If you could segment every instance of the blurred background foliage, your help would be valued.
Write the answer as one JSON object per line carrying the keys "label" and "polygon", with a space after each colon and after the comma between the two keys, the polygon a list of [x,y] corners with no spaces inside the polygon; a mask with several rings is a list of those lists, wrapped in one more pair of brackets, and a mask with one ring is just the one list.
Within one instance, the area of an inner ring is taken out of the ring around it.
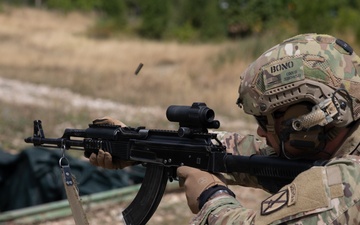
{"label": "blurred background foliage", "polygon": [[360,0],[304,0],[300,1],[292,0],[279,0],[275,1],[261,0],[171,0],[166,1],[158,0],[30,0],[1,0],[1,2],[16,5],[23,5],[46,8],[65,12],[78,11],[92,12],[100,16],[97,23],[89,30],[89,35],[98,38],[107,38],[123,34],[132,35],[158,40],[175,40],[183,42],[215,41],[267,35],[272,35],[277,41],[294,34],[310,32],[323,33],[329,33],[340,36],[351,36],[357,44],[360,40]]}
{"label": "blurred background foliage", "polygon": [[[0,78],[23,82],[22,90],[30,84],[41,85],[56,93],[45,98],[50,92],[32,96],[37,100],[46,100],[46,106],[29,102],[22,103],[0,100],[0,144],[2,148],[16,152],[29,145],[22,140],[33,133],[32,120],[41,119],[48,137],[61,137],[63,130],[68,127],[83,128],[94,119],[106,115],[120,119],[132,126],[146,126],[150,128],[176,129],[177,124],[169,123],[164,116],[165,108],[172,104],[189,104],[195,101],[203,101],[216,111],[217,117],[222,123],[221,129],[243,133],[256,133],[256,123],[253,118],[245,114],[235,105],[240,73],[259,55],[265,50],[285,39],[297,34],[310,32],[330,34],[347,41],[356,49],[360,45],[360,0],[212,0],[0,0],[0,16],[2,16],[0,34],[0,48],[1,52],[0,67]],[[146,65],[139,77],[131,75],[140,61]],[[34,13],[7,10],[9,4],[13,8],[30,8]],[[92,107],[81,106],[80,101],[93,102]],[[179,218],[187,220],[176,224],[186,224],[190,216],[185,215]],[[81,18],[63,16],[73,14],[81,14]],[[75,103],[80,107],[75,107],[70,100],[76,94]],[[170,207],[166,207],[166,215],[173,215]],[[81,152],[71,151],[76,156],[81,156]],[[247,192],[240,192],[245,196],[252,198]],[[5,83],[0,85],[2,89],[7,90]],[[37,94],[40,88],[36,89],[30,89]],[[7,95],[8,100],[12,100],[12,96]],[[166,222],[157,224],[175,224]],[[176,210],[180,209],[177,202]],[[111,100],[105,104],[104,100]]]}
{"label": "blurred background foliage", "polygon": [[[194,99],[204,101],[221,115],[230,118],[226,129],[238,129],[239,126],[231,121],[248,116],[240,114],[234,103],[237,97],[238,79],[240,72],[259,55],[265,50],[285,39],[299,33],[313,32],[330,34],[347,41],[356,49],[360,43],[360,0],[304,0],[300,1],[288,0],[154,0],[0,0],[0,14],[11,17],[21,17],[21,13],[12,15],[6,9],[9,4],[13,8],[28,8],[55,15],[60,15],[59,20],[51,17],[54,21],[48,25],[42,24],[49,17],[41,16],[32,19],[40,25],[31,30],[25,20],[35,16],[19,18],[19,27],[4,29],[15,25],[4,22],[0,36],[2,55],[7,55],[0,62],[0,77],[67,89],[74,93],[89,97],[106,99],[123,104],[142,106],[159,106],[164,108],[171,104],[191,103]],[[87,109],[61,112],[61,104],[49,113],[50,109],[40,110],[35,107],[26,107],[2,103],[3,107],[0,111],[0,142],[6,148],[16,149],[23,144],[24,135],[32,134],[29,118],[43,118],[48,121],[49,127],[57,126],[60,121],[72,121],[61,123],[60,127],[86,124],[94,118],[104,115],[104,111],[96,112]],[[142,113],[127,120],[131,124],[153,126],[167,126],[168,122],[163,117],[146,121]],[[76,20],[61,24],[62,15],[70,15],[74,12],[89,20],[84,28],[76,29]],[[129,75],[138,64],[140,60],[146,64],[146,69],[135,79]],[[52,29],[45,32],[51,25],[62,30],[73,26],[75,35],[68,35],[63,32],[57,33]],[[60,133],[49,133],[56,136],[61,135],[62,129],[57,128]]]}
{"label": "blurred background foliage", "polygon": [[[295,34],[311,32],[331,34],[347,41],[356,49],[360,45],[360,0],[272,0],[52,0],[0,0],[0,51],[0,78],[10,82],[23,82],[19,89],[14,88],[0,100],[0,146],[8,151],[17,152],[29,145],[22,141],[33,133],[32,120],[41,118],[47,137],[61,137],[63,130],[70,127],[82,129],[95,118],[107,115],[120,119],[132,126],[146,126],[150,128],[176,129],[177,125],[166,120],[164,114],[166,107],[172,104],[189,104],[195,101],[202,101],[215,110],[224,130],[256,134],[256,123],[253,118],[245,114],[235,106],[240,72],[266,49]],[[187,205],[177,202],[174,210],[166,204],[161,217],[163,223],[153,220],[158,224],[186,224],[190,217]],[[26,92],[30,100],[17,102],[12,100],[25,97],[18,90],[26,90],[31,83],[36,85]],[[139,76],[131,76],[140,61],[146,65]],[[173,217],[175,211],[183,217],[174,217],[182,222],[168,222],[165,215]],[[253,200],[262,200],[242,190],[240,195]],[[98,213],[93,210],[93,218],[110,218]],[[74,156],[82,156],[81,151],[69,151]],[[4,81],[0,90],[10,90]],[[31,99],[35,99],[37,103],[46,102],[46,105],[36,104]],[[40,92],[45,87],[50,91]],[[103,210],[110,213],[115,211]]]}

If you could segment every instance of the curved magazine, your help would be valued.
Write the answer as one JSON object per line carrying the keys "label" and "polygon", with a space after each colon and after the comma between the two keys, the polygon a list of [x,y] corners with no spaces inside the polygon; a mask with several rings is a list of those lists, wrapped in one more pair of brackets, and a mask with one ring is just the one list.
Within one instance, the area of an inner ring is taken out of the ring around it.
{"label": "curved magazine", "polygon": [[130,204],[122,213],[126,224],[129,225],[142,225],[146,224],[148,220],[152,217],[158,206],[165,191],[166,186],[168,178],[168,168],[161,165],[148,164],[146,170],[145,176],[142,184],[139,191],[132,202]]}

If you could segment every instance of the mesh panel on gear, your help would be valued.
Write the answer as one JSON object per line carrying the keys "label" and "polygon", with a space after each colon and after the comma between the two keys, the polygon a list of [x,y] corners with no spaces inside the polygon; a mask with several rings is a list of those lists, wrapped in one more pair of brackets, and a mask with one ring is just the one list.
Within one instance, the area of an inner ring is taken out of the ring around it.
{"label": "mesh panel on gear", "polygon": [[353,108],[355,119],[359,119],[360,117],[360,91],[359,93],[360,87],[360,83],[356,82],[351,82],[350,89],[348,90],[350,94],[351,95],[355,98],[357,98],[352,101],[353,103]]}
{"label": "mesh panel on gear", "polygon": [[261,71],[258,76],[256,83],[256,87],[261,93],[265,92],[265,86],[263,78],[263,72]]}
{"label": "mesh panel on gear", "polygon": [[305,60],[307,59],[303,60],[303,63],[307,66],[311,68],[318,68],[324,71],[326,71],[326,70],[329,66],[330,65],[326,62],[328,61],[323,62],[314,60]]}
{"label": "mesh panel on gear", "polygon": [[357,99],[358,99],[359,102],[357,103],[360,104],[360,83],[358,82],[350,82],[350,87],[348,91],[349,91],[350,95],[351,95]]}
{"label": "mesh panel on gear", "polygon": [[360,116],[360,104],[357,104],[353,106],[355,120],[359,118]]}

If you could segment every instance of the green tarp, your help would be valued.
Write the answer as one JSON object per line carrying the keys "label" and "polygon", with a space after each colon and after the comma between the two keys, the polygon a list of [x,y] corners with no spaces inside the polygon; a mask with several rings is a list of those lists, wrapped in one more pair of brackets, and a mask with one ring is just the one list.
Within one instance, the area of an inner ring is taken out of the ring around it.
{"label": "green tarp", "polygon": [[[50,202],[65,199],[66,196],[61,177],[61,169],[59,165],[59,160],[62,156],[60,151],[32,147],[24,150],[15,156],[4,151],[0,150],[0,212],[22,208]],[[77,159],[70,156],[66,155],[73,175],[75,176],[77,181],[80,195],[86,195],[127,186],[141,182],[144,174],[145,170],[142,166],[137,166],[124,170],[108,170],[93,166],[86,161]]]}

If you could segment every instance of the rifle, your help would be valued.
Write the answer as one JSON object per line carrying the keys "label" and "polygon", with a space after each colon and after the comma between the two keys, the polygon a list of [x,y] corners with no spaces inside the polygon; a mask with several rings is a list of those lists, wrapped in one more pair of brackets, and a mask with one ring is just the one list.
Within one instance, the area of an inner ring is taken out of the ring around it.
{"label": "rifle", "polygon": [[313,166],[324,165],[325,161],[292,161],[276,157],[254,155],[250,156],[237,156],[226,153],[226,148],[218,139],[216,133],[211,132],[207,129],[217,129],[221,126],[219,120],[214,120],[215,114],[213,110],[207,107],[205,103],[194,102],[191,106],[179,106],[175,105],[169,106],[166,112],[167,119],[172,122],[179,122],[179,130],[168,130],[125,127],[110,125],[101,125],[91,124],[85,129],[65,129],[62,138],[45,138],[41,120],[34,120],[34,135],[25,139],[25,143],[31,143],[35,146],[81,150],[87,158],[93,153],[97,153],[99,149],[109,152],[115,160],[121,160],[139,162],[146,167],[145,176],[139,191],[134,199],[122,213],[126,224],[146,224],[156,210],[164,193],[167,181],[177,180],[176,169],[180,166],[189,166],[213,173],[222,173],[241,172],[256,176],[260,184],[272,192],[278,191],[282,186],[291,182],[297,175]]}

